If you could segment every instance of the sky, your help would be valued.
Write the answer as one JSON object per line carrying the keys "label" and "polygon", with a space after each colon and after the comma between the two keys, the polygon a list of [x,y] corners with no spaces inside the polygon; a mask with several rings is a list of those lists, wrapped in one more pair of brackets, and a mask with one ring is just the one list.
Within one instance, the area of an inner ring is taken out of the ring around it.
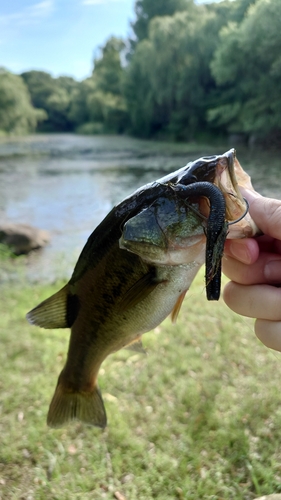
{"label": "sky", "polygon": [[130,21],[135,20],[134,9],[135,0],[15,0],[0,0],[0,66],[4,67],[10,71],[18,74],[32,69],[46,71],[54,77],[63,76],[72,76],[79,81],[91,75],[93,67],[93,57],[98,54],[98,48],[104,45],[106,41],[111,35],[126,38],[131,34]]}

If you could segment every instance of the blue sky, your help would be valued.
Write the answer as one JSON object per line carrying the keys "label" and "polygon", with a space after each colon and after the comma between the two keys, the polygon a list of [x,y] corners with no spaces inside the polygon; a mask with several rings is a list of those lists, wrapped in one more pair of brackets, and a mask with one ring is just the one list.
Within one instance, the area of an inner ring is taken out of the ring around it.
{"label": "blue sky", "polygon": [[110,35],[128,37],[130,30],[130,21],[134,20],[134,0],[15,0],[0,0],[0,65],[15,73],[19,73],[32,69],[48,71],[53,76],[68,75],[80,80],[90,75],[93,65],[92,61],[97,47],[102,46]]}

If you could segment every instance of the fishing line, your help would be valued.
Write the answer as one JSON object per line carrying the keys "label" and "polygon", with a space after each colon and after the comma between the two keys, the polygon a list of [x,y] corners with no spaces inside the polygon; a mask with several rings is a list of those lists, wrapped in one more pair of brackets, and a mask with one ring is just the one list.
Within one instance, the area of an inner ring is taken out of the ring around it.
{"label": "fishing line", "polygon": [[[248,201],[244,198],[242,199],[245,201],[246,207],[245,211],[240,218],[237,219],[233,221],[229,222],[228,221],[228,225],[232,225],[237,223],[243,219],[247,214],[249,211],[249,205]],[[229,194],[231,194],[230,192]]]}

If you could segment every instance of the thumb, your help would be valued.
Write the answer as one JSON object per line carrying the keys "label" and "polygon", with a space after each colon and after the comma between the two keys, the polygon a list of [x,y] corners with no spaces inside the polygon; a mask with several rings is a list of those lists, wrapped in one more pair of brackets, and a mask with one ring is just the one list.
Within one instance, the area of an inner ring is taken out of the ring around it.
{"label": "thumb", "polygon": [[281,201],[276,199],[267,198],[262,196],[257,192],[244,189],[243,194],[249,203],[250,208],[249,210],[250,214],[257,225],[261,231],[265,234],[277,239],[281,240]]}

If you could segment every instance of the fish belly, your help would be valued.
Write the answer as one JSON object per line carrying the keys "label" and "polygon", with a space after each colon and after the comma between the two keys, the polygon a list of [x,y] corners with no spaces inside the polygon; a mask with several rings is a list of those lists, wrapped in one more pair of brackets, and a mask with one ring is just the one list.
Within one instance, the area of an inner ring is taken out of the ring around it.
{"label": "fish belly", "polygon": [[151,330],[159,325],[173,310],[180,296],[187,291],[204,261],[204,254],[201,262],[195,261],[188,264],[173,266],[165,266],[158,268],[159,276],[163,280],[145,299],[138,303],[135,307],[128,311],[125,323],[123,326],[128,332],[131,331],[136,337]]}

